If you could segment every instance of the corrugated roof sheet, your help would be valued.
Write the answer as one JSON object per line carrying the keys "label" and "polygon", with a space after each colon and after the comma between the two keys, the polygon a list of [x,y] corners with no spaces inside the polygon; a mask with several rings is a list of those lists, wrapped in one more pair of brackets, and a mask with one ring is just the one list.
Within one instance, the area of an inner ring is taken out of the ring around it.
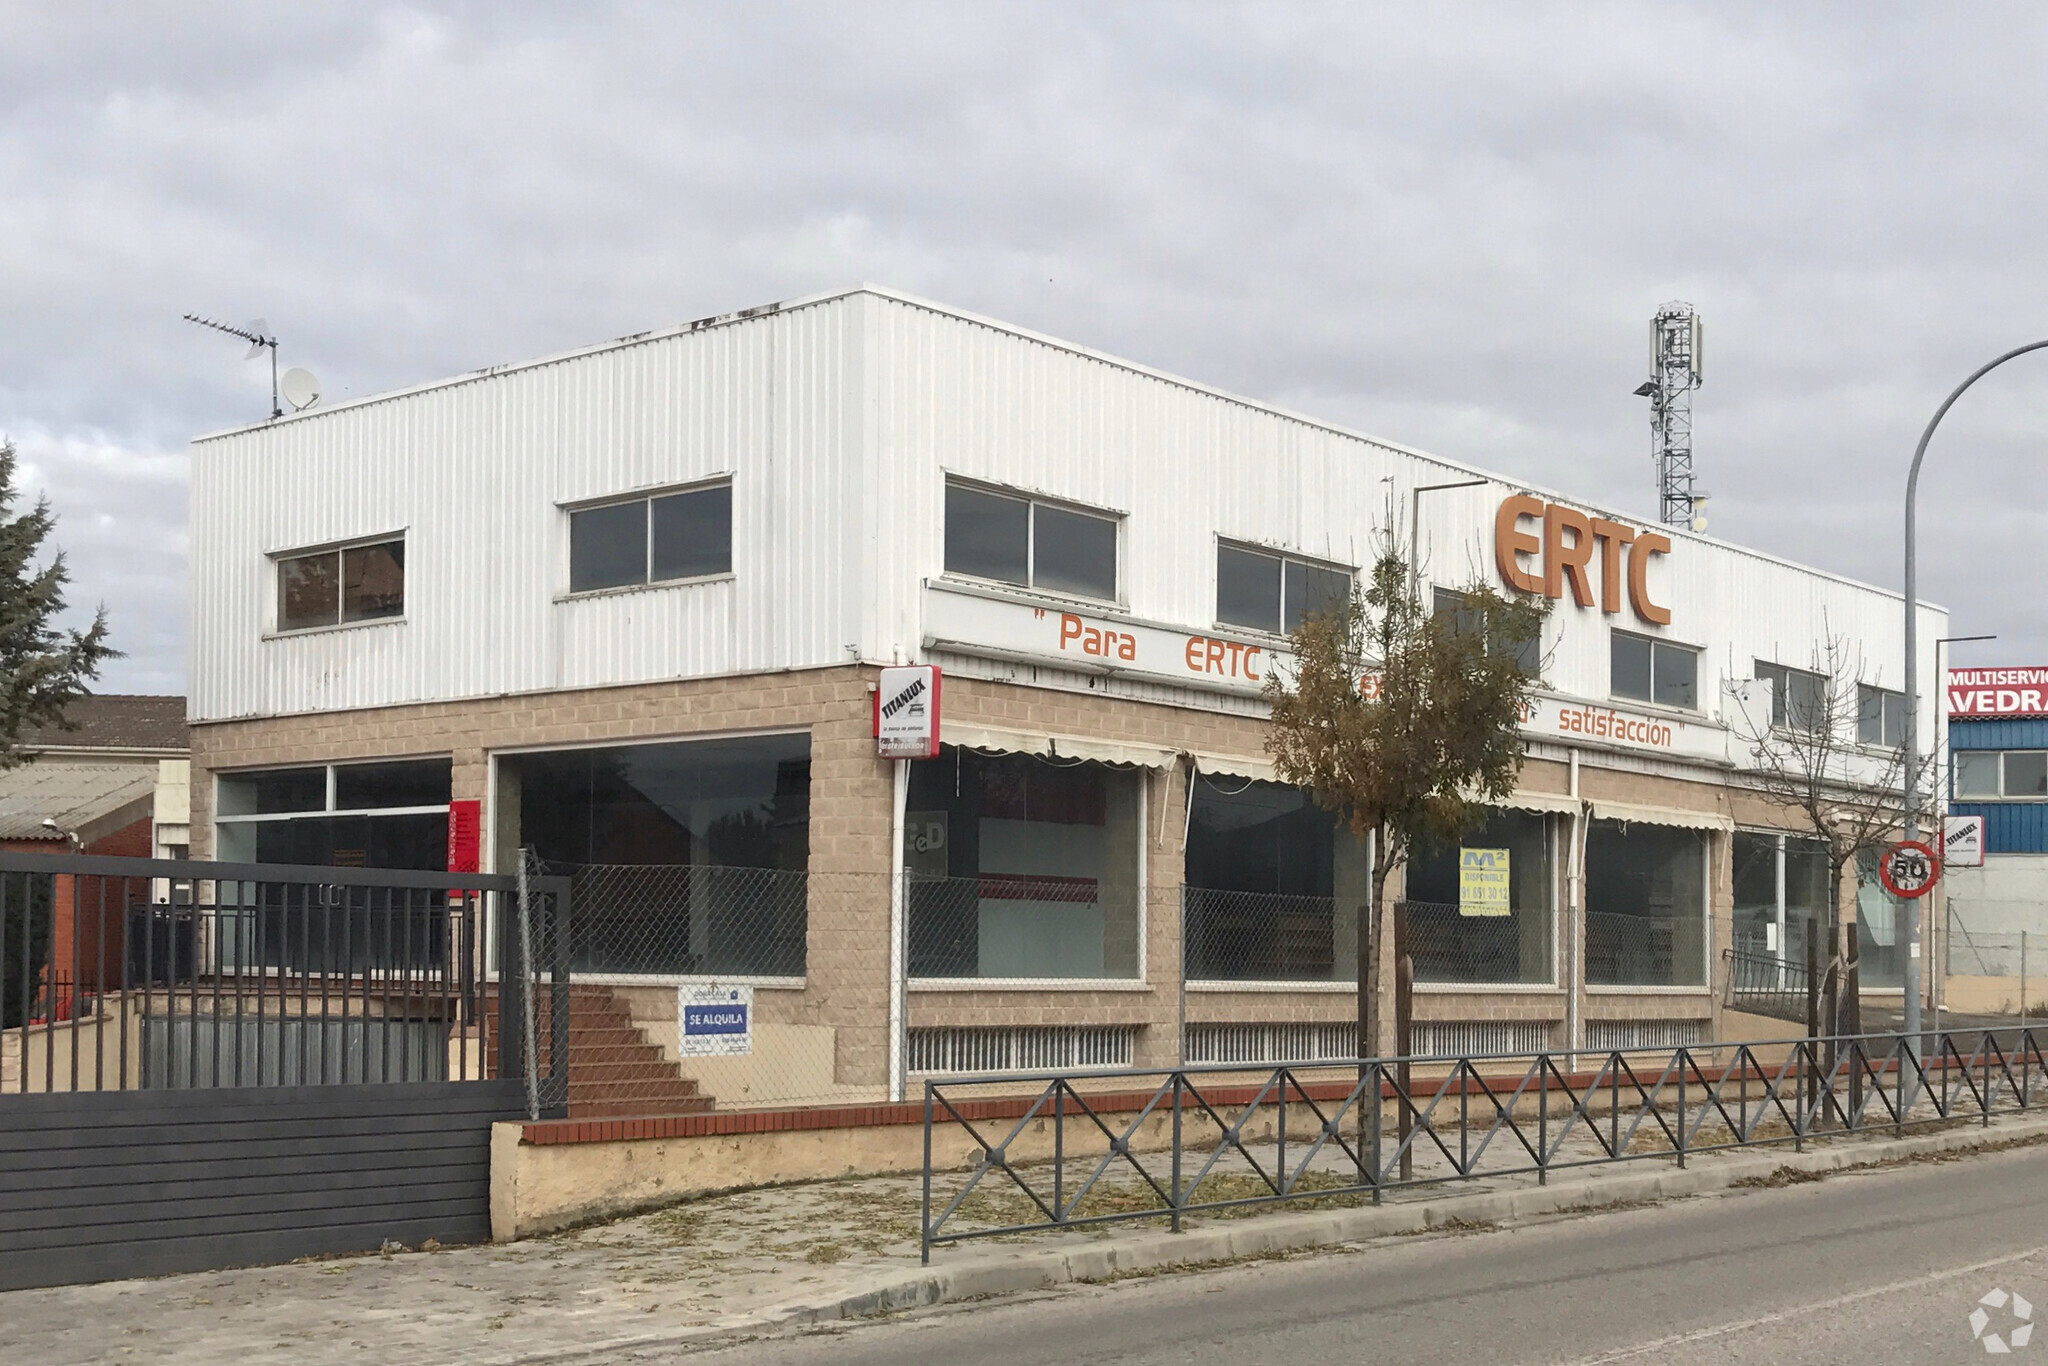
{"label": "corrugated roof sheet", "polygon": [[114,749],[189,749],[186,700],[183,696],[106,694],[83,697],[67,707],[66,718],[78,728],[69,730],[51,726],[23,734],[22,743],[29,748],[44,747]]}
{"label": "corrugated roof sheet", "polygon": [[0,838],[52,839],[52,833],[41,822],[52,819],[64,831],[77,831],[137,801],[152,797],[157,776],[155,763],[107,763],[47,757],[0,773]]}

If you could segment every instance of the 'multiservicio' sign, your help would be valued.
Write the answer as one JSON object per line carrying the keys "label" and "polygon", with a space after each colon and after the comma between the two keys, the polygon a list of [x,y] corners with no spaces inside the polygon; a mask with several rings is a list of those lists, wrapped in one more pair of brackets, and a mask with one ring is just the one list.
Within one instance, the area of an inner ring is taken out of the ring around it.
{"label": "'multiservicio' sign", "polygon": [[874,699],[874,731],[878,757],[889,759],[917,759],[937,757],[939,750],[940,670],[935,666],[883,667]]}
{"label": "'multiservicio' sign", "polygon": [[1947,694],[1949,716],[1956,718],[1981,718],[2048,717],[2048,667],[1951,669],[1948,674]]}

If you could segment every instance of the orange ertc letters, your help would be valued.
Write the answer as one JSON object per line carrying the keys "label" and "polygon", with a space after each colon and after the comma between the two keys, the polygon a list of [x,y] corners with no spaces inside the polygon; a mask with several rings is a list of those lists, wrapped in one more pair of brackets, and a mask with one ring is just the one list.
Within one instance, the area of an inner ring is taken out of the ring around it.
{"label": "orange ertc letters", "polygon": [[1185,645],[1184,661],[1190,672],[1262,681],[1260,669],[1261,647],[1238,642],[1190,635]]}
{"label": "orange ertc letters", "polygon": [[[1578,606],[1593,605],[1592,567],[1597,553],[1600,583],[1599,602],[1602,612],[1613,615],[1621,611],[1622,585],[1625,574],[1630,607],[1641,621],[1658,626],[1671,622],[1671,611],[1651,600],[1648,584],[1649,558],[1670,552],[1671,539],[1521,493],[1505,497],[1496,513],[1495,540],[1496,562],[1502,581],[1512,590],[1562,599],[1568,586]],[[1541,534],[1523,527],[1524,518],[1541,522]],[[1540,557],[1540,567],[1531,567],[1524,557]]]}

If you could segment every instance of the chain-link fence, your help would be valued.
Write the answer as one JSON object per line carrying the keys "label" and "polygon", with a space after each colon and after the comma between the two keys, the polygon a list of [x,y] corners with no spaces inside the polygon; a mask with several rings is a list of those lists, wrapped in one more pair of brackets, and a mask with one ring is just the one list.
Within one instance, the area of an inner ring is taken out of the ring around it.
{"label": "chain-link fence", "polygon": [[[1942,998],[1945,1008],[1958,1012],[1984,1014],[2026,1014],[2048,1016],[2048,972],[2048,928],[2028,928],[2033,916],[2015,913],[2008,907],[1988,908],[1951,903],[1944,923],[1941,959],[1943,966]],[[2043,927],[2048,927],[2048,913],[2040,917]]]}

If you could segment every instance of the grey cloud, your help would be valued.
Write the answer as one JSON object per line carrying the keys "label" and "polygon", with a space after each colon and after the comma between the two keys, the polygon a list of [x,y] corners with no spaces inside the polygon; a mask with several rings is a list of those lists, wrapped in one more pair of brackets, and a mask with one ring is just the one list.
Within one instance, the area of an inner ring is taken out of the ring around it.
{"label": "grey cloud", "polygon": [[[2036,251],[2048,141],[2037,105],[2048,25],[2032,8],[1977,9],[1973,20],[1879,7],[1525,7],[1019,6],[335,6],[136,9],[118,22],[18,6],[0,19],[0,420],[58,501],[83,603],[105,597],[127,651],[110,684],[172,687],[183,674],[182,453],[189,435],[262,415],[267,379],[228,341],[191,330],[178,314],[265,315],[335,395],[365,392],[864,279],[880,280],[1624,508],[1650,508],[1647,416],[1636,398],[1648,313],[1672,296],[1693,300],[1709,319],[1710,377],[1699,399],[1700,466],[1717,534],[1881,583],[1896,583],[1903,470],[1919,428],[1950,383],[1997,349],[2048,330],[2048,266]],[[1924,583],[1965,628],[2006,637],[1979,657],[2048,662],[2048,608],[2024,588],[2042,559],[2032,506],[2048,360],[1993,379],[1949,419],[1925,497]]]}

